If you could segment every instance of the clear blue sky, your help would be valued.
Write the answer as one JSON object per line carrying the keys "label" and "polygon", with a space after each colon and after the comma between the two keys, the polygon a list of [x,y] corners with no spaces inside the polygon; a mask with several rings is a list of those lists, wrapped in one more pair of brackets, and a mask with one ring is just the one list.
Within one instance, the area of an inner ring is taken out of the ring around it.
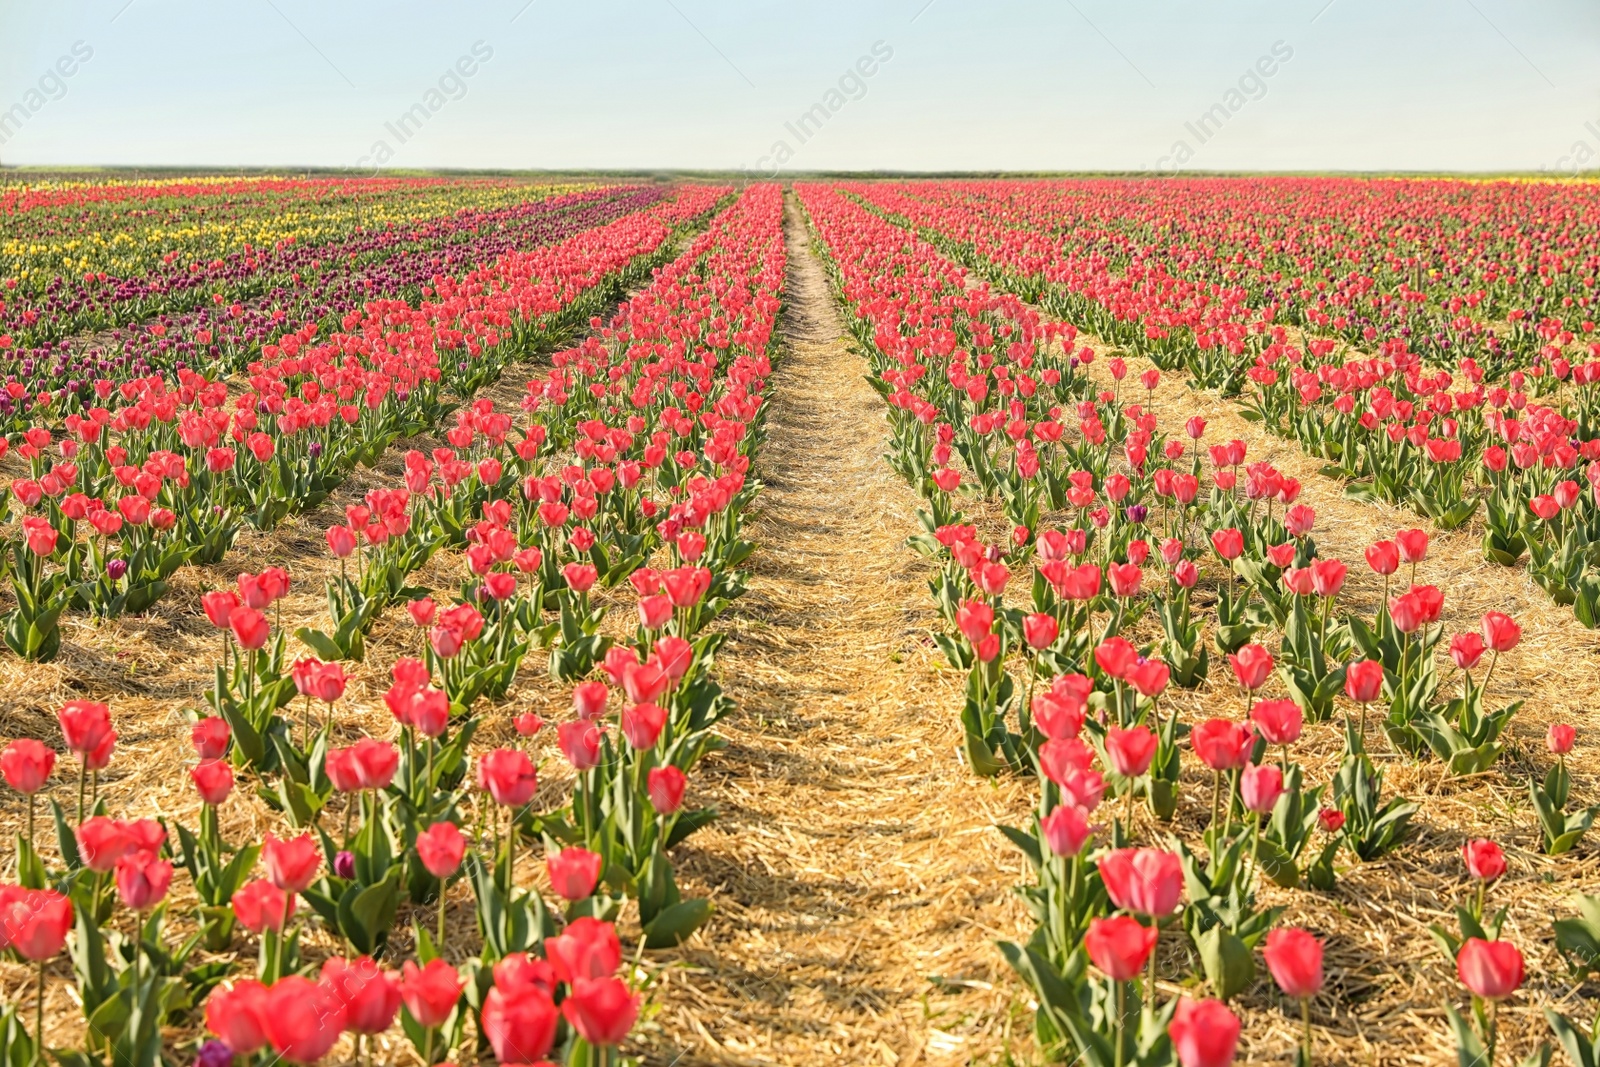
{"label": "clear blue sky", "polygon": [[[1556,169],[1581,141],[1600,167],[1600,5],[1593,0],[1070,0],[470,0],[376,3],[353,0],[0,0],[0,162],[32,164],[367,166],[379,141],[396,167],[768,167],[782,141],[789,168],[1008,169],[1145,168],[1169,164],[1180,140],[1191,168],[1338,169]],[[827,94],[878,41],[893,55],[834,97]],[[1280,41],[1293,55],[1233,96],[1230,91]],[[435,94],[442,76],[480,40],[493,54]],[[52,71],[79,40],[93,52],[68,78]],[[404,141],[386,126],[418,103],[422,114]],[[800,136],[787,125],[818,103],[827,116]],[[1186,127],[1210,109],[1216,117],[1206,129]]]}

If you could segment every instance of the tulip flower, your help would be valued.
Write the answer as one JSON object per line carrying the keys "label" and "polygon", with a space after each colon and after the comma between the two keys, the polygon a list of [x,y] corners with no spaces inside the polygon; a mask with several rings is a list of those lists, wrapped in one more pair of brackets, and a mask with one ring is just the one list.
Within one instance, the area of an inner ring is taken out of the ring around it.
{"label": "tulip flower", "polygon": [[76,700],[65,703],[58,713],[58,720],[67,749],[79,757],[80,765],[78,792],[77,821],[81,824],[84,817],[86,798],[87,773],[105,767],[117,736],[112,727],[107,705],[86,701]]}
{"label": "tulip flower", "polygon": [[1347,698],[1362,705],[1359,738],[1365,739],[1368,706],[1380,696],[1385,679],[1383,664],[1374,660],[1353,660],[1347,665],[1344,689]]}
{"label": "tulip flower", "polygon": [[496,966],[496,984],[485,997],[480,1022],[481,1031],[501,1063],[516,1064],[531,1064],[541,1060],[553,1043],[559,1018],[559,1013],[548,991],[529,985],[502,988]]}
{"label": "tulip flower", "polygon": [[190,740],[197,757],[202,761],[222,759],[227,753],[231,737],[231,731],[225,719],[218,716],[211,716],[198,720],[191,729]]}
{"label": "tulip flower", "polygon": [[1571,725],[1557,723],[1550,726],[1547,732],[1547,748],[1551,753],[1563,758],[1575,746],[1575,730]]}
{"label": "tulip flower", "polygon": [[594,893],[602,871],[603,859],[597,854],[577,846],[571,846],[547,855],[546,864],[553,891],[563,899],[572,902],[586,899]]}
{"label": "tulip flower", "polygon": [[1129,982],[1139,975],[1156,944],[1159,931],[1153,926],[1145,926],[1129,916],[1115,916],[1108,918],[1094,918],[1084,936],[1084,946],[1095,966],[1117,983]]}
{"label": "tulip flower", "polygon": [[1297,704],[1291,700],[1264,700],[1253,707],[1250,717],[1260,735],[1270,744],[1279,745],[1283,749],[1281,766],[1286,772],[1288,765],[1288,746],[1299,739],[1303,725],[1303,713]]}
{"label": "tulip flower", "polygon": [[626,984],[616,977],[578,978],[571,984],[571,991],[561,1006],[563,1016],[589,1045],[604,1049],[620,1045],[626,1038],[637,1018],[640,1000],[639,996],[630,992]]}
{"label": "tulip flower", "polygon": [[1064,803],[1058,805],[1047,815],[1040,819],[1041,837],[1049,850],[1057,857],[1068,858],[1079,856],[1094,830],[1089,821],[1089,812],[1075,805]]}
{"label": "tulip flower", "polygon": [[1263,955],[1274,980],[1284,994],[1300,1002],[1303,1026],[1304,1062],[1308,1065],[1312,1063],[1313,1039],[1310,1021],[1310,1000],[1321,992],[1323,984],[1323,947],[1321,941],[1307,931],[1296,928],[1275,928],[1268,933]]}
{"label": "tulip flower", "polygon": [[1247,697],[1253,698],[1253,693],[1264,685],[1274,666],[1273,656],[1262,646],[1253,643],[1244,645],[1237,653],[1230,654],[1228,658],[1238,684],[1246,691]]}
{"label": "tulip flower", "polygon": [[[1198,756],[1214,772],[1213,793],[1212,825],[1216,827],[1221,808],[1222,777],[1226,772],[1235,775],[1249,762],[1256,740],[1254,731],[1250,725],[1214,717],[1194,727],[1190,736],[1191,745]],[[1231,819],[1231,803],[1228,813]]]}
{"label": "tulip flower", "polygon": [[346,1007],[337,990],[327,983],[314,983],[300,975],[290,975],[280,979],[266,990],[260,1012],[262,1027],[269,1044],[280,1057],[292,1064],[311,1064],[325,1056],[337,1042],[346,1026]]}
{"label": "tulip flower", "polygon": [[1210,999],[1197,1001],[1185,996],[1180,999],[1168,1032],[1181,1067],[1228,1067],[1233,1063],[1240,1031],[1240,1021],[1222,1002]]}
{"label": "tulip flower", "polygon": [[231,793],[234,785],[234,776],[231,765],[220,759],[205,760],[189,771],[197,792],[205,804],[213,808],[221,805]]}
{"label": "tulip flower", "polygon": [[329,988],[343,1005],[345,1012],[345,1029],[358,1035],[358,1039],[384,1032],[391,1026],[400,1006],[401,1000],[399,985],[393,973],[379,968],[371,957],[363,955],[353,960],[332,957],[325,961],[320,972],[321,984]]}
{"label": "tulip flower", "polygon": [[299,893],[309,886],[315,877],[321,861],[321,850],[311,835],[307,833],[291,839],[283,840],[269,832],[264,836],[262,853],[269,879],[275,886],[289,893]]}
{"label": "tulip flower", "polygon": [[9,786],[28,797],[27,833],[30,851],[35,842],[36,795],[50,775],[56,758],[55,750],[33,739],[19,738],[9,743],[0,755],[0,772]]}
{"label": "tulip flower", "polygon": [[652,806],[657,813],[666,816],[674,815],[681,807],[687,782],[684,772],[675,766],[669,765],[650,769],[647,775],[647,792]]}
{"label": "tulip flower", "polygon": [[438,1028],[446,1022],[458,1004],[464,983],[456,969],[442,959],[434,958],[422,967],[409,960],[403,964],[399,989],[400,998],[407,1014],[426,1034],[423,1052],[423,1063],[433,1063],[432,1052]]}
{"label": "tulip flower", "polygon": [[206,1029],[219,1037],[229,1053],[237,1057],[248,1057],[267,1044],[264,1015],[266,1009],[267,989],[261,982],[251,979],[215,988],[206,1001],[204,1016]]}
{"label": "tulip flower", "polygon": [[1283,774],[1280,768],[1265,764],[1245,767],[1241,775],[1240,792],[1245,808],[1256,815],[1270,814],[1284,791]]}
{"label": "tulip flower", "polygon": [[0,947],[8,946],[24,959],[37,964],[36,1010],[34,1035],[41,1051],[43,1047],[43,1005],[46,962],[60,953],[74,921],[73,905],[69,898],[49,889],[34,890],[6,887],[0,890]]}
{"label": "tulip flower", "polygon": [[265,879],[256,879],[246,884],[234,893],[231,899],[231,906],[240,924],[258,936],[268,931],[280,934],[295,911],[296,894],[279,888]]}
{"label": "tulip flower", "polygon": [[1484,1021],[1483,1041],[1488,1064],[1493,1065],[1497,1041],[1497,1018],[1499,1002],[1513,995],[1522,984],[1525,973],[1523,956],[1513,943],[1501,940],[1488,941],[1474,937],[1463,942],[1457,956],[1457,970],[1459,979],[1473,995],[1476,1003],[1488,1001],[1487,1017]]}
{"label": "tulip flower", "polygon": [[1469,873],[1478,883],[1474,915],[1481,919],[1483,914],[1487,883],[1498,879],[1506,873],[1507,865],[1503,851],[1495,841],[1484,839],[1472,839],[1463,844],[1463,862]]}
{"label": "tulip flower", "polygon": [[459,870],[466,847],[466,839],[453,823],[439,822],[418,833],[416,843],[418,857],[426,870],[439,881],[437,931],[436,945],[442,947],[444,943],[447,891],[446,882]]}
{"label": "tulip flower", "polygon": [[570,984],[581,978],[597,978],[613,975],[621,965],[622,953],[620,942],[613,925],[585,915],[573,920],[558,937],[545,938],[546,955],[559,981]]}

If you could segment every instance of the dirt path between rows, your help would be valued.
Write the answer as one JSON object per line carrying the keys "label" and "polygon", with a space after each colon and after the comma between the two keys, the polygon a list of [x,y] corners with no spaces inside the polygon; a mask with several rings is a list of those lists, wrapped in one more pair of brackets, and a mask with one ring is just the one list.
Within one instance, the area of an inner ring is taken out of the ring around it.
{"label": "dirt path between rows", "polygon": [[866,364],[849,347],[796,203],[788,206],[789,271],[783,364],[774,376],[770,436],[758,465],[763,480],[749,593],[740,601],[720,662],[740,711],[727,726],[730,748],[701,767],[691,786],[722,809],[720,821],[687,842],[677,857],[685,883],[713,897],[719,912],[668,970],[650,1061],[664,1064],[985,1063],[1024,1043],[1031,1020],[992,942],[1027,930],[1026,918],[1010,887],[1022,880],[1021,858],[992,827],[1026,810],[1032,783],[1012,779],[995,787],[974,779],[957,755],[961,679],[945,669],[926,634],[934,622],[921,559],[903,544],[915,525],[916,496],[883,461],[883,404],[864,379]]}

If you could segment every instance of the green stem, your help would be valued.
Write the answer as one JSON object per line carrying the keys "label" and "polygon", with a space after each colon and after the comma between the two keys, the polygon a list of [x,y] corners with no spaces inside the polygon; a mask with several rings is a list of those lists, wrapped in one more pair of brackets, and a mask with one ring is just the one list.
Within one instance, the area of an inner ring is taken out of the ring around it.
{"label": "green stem", "polygon": [[84,822],[87,775],[86,757],[81,757],[80,762],[80,771],[78,787],[77,812],[77,823],[80,828]]}
{"label": "green stem", "polygon": [[442,950],[445,939],[446,913],[446,895],[447,883],[441,879],[438,907],[436,949]]}
{"label": "green stem", "polygon": [[37,968],[36,1024],[34,1038],[34,1052],[33,1063],[35,1067],[42,1063],[44,1046],[43,1039],[45,969],[45,960],[39,960]]}
{"label": "green stem", "polygon": [[1311,1027],[1310,1006],[1309,998],[1301,998],[1301,1009],[1304,1037],[1305,1067],[1311,1067],[1313,1058],[1313,1036]]}
{"label": "green stem", "polygon": [[1116,1045],[1114,1056],[1115,1067],[1123,1067],[1125,1051],[1126,1011],[1125,1005],[1126,983],[1118,981],[1115,985],[1115,999],[1117,1016]]}
{"label": "green stem", "polygon": [[1148,960],[1148,976],[1144,998],[1146,1006],[1153,1011],[1155,1007],[1157,967],[1157,953],[1159,942],[1159,920],[1152,916],[1152,924],[1157,933],[1157,940],[1153,943]]}

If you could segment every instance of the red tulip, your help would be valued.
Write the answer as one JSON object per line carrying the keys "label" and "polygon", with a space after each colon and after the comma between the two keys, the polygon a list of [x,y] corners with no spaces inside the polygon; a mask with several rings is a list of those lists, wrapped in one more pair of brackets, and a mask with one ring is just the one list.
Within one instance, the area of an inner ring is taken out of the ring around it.
{"label": "red tulip", "polygon": [[546,865],[553,889],[557,895],[568,901],[582,900],[592,895],[600,878],[603,862],[602,856],[577,846],[571,846],[546,856]]}
{"label": "red tulip", "polygon": [[1228,657],[1236,678],[1241,687],[1253,692],[1263,686],[1269,677],[1274,665],[1273,657],[1263,646],[1256,644],[1248,644]]}
{"label": "red tulip", "polygon": [[266,991],[261,1010],[262,1027],[271,1046],[283,1059],[296,1064],[311,1064],[325,1056],[339,1039],[346,1025],[346,1009],[337,992],[328,984],[314,983],[300,975],[290,975],[280,979]]}
{"label": "red tulip", "polygon": [[248,1057],[267,1043],[263,1014],[266,1008],[267,988],[258,981],[251,979],[216,988],[207,999],[205,1009],[205,1025],[236,1057]]}
{"label": "red tulip", "polygon": [[1520,641],[1521,630],[1516,621],[1506,614],[1496,611],[1490,611],[1483,616],[1481,625],[1483,637],[1489,648],[1498,653],[1512,651]]}
{"label": "red tulip", "polygon": [[622,980],[612,977],[580,978],[573,983],[569,994],[562,1005],[562,1014],[584,1040],[591,1045],[603,1047],[620,1045],[626,1038],[637,1018],[640,998],[631,992]]}
{"label": "red tulip", "polygon": [[385,789],[391,783],[398,768],[399,751],[392,743],[364,737],[351,746],[329,750],[326,759],[326,772],[335,789],[344,792],[352,792]]}
{"label": "red tulip", "polygon": [[321,851],[309,832],[292,839],[281,840],[269,832],[264,837],[262,852],[270,881],[279,888],[292,893],[298,893],[308,887],[314,879],[321,862]]}
{"label": "red tulip", "polygon": [[1095,660],[1101,671],[1112,678],[1124,680],[1137,663],[1138,652],[1131,643],[1122,637],[1112,637],[1101,642],[1094,650]]}
{"label": "red tulip", "polygon": [[418,834],[416,844],[419,860],[434,878],[445,879],[455,874],[461,865],[466,845],[466,838],[454,824],[449,822],[437,822]]}
{"label": "red tulip", "polygon": [[1251,712],[1251,719],[1261,735],[1269,744],[1283,746],[1291,745],[1300,738],[1303,722],[1303,713],[1297,704],[1290,700],[1265,700],[1255,704]]}
{"label": "red tulip", "polygon": [[1053,739],[1076,738],[1081,731],[1085,720],[1087,699],[1093,690],[1093,683],[1080,673],[1055,677],[1048,689],[1035,694],[1031,703],[1035,726],[1047,737]]}
{"label": "red tulip", "polygon": [[1082,942],[1094,965],[1114,981],[1125,982],[1137,977],[1157,943],[1159,931],[1154,925],[1147,927],[1127,916],[1115,916],[1108,918],[1096,918],[1091,921]]}
{"label": "red tulip", "polygon": [[115,881],[119,897],[125,906],[135,911],[143,911],[161,902],[166,896],[173,874],[172,864],[159,858],[154,852],[142,850],[124,855],[117,863],[115,870]]}
{"label": "red tulip", "polygon": [[1255,734],[1249,725],[1215,717],[1195,726],[1190,737],[1192,747],[1207,767],[1215,771],[1228,771],[1242,768],[1248,763],[1255,744]]}
{"label": "red tulip", "polygon": [[493,981],[496,987],[508,993],[527,988],[535,988],[553,997],[560,984],[553,965],[544,959],[521,952],[513,952],[504,957],[494,965],[492,972]]}
{"label": "red tulip", "polygon": [[1316,937],[1304,930],[1296,928],[1277,928],[1268,932],[1264,955],[1269,970],[1281,990],[1289,997],[1302,1000],[1316,996],[1323,987],[1323,945]]}
{"label": "red tulip", "polygon": [[507,1064],[530,1064],[540,1060],[550,1048],[554,1040],[559,1014],[549,992],[527,984],[503,990],[498,981],[499,966],[496,966],[497,984],[486,996],[481,1015],[481,1030],[500,1062]]}
{"label": "red tulip", "polygon": [[214,759],[203,761],[191,770],[191,778],[197,792],[205,804],[215,807],[223,803],[230,794],[234,785],[234,775],[231,767],[225,760]]}
{"label": "red tulip", "polygon": [[324,962],[320,976],[322,985],[330,988],[344,1006],[346,1016],[345,1027],[350,1032],[369,1035],[382,1033],[391,1026],[400,1006],[399,986],[393,973],[379,968],[370,957],[363,955],[350,962],[336,956]]}
{"label": "red tulip", "polygon": [[1076,738],[1066,739],[1052,739],[1039,747],[1038,758],[1040,769],[1047,779],[1058,785],[1063,785],[1072,775],[1089,770],[1095,753],[1087,744]]}
{"label": "red tulip", "polygon": [[581,720],[562,724],[557,729],[558,745],[574,769],[580,772],[586,771],[598,765],[600,752],[600,730],[592,723]]}
{"label": "red tulip", "polygon": [[514,729],[521,737],[531,737],[539,733],[544,724],[544,720],[536,713],[528,712],[516,715],[513,720]]}
{"label": "red tulip", "polygon": [[1182,1067],[1228,1067],[1233,1063],[1240,1031],[1240,1021],[1222,1002],[1210,999],[1197,1001],[1185,996],[1179,1002],[1168,1032]]}
{"label": "red tulip", "polygon": [[58,721],[62,731],[66,748],[79,756],[82,760],[91,761],[98,755],[109,739],[114,741],[115,735],[111,722],[107,705],[88,701],[75,700],[65,703],[58,713]]}
{"label": "red tulip", "polygon": [[1244,544],[1242,533],[1238,529],[1227,528],[1212,532],[1211,541],[1216,552],[1222,559],[1231,561],[1243,554]]}
{"label": "red tulip", "polygon": [[9,946],[25,959],[35,963],[53,958],[60,952],[74,920],[73,906],[70,899],[52,890],[14,889],[8,894],[0,896],[0,946]]}
{"label": "red tulip", "polygon": [[1081,852],[1094,831],[1089,822],[1089,811],[1069,803],[1058,804],[1048,815],[1040,819],[1041,835],[1046,845],[1055,856],[1075,856]]}
{"label": "red tulip", "polygon": [[1113,726],[1106,731],[1105,746],[1109,764],[1116,773],[1126,778],[1137,778],[1148,772],[1158,745],[1158,739],[1155,733],[1146,727],[1136,727],[1126,730]]}
{"label": "red tulip", "polygon": [[247,651],[258,650],[264,646],[267,640],[270,628],[266,617],[258,610],[248,607],[234,608],[229,617],[228,625],[240,647]]}
{"label": "red tulip", "polygon": [[1379,541],[1365,549],[1365,558],[1370,568],[1376,573],[1382,576],[1392,575],[1397,570],[1400,562],[1400,555],[1398,547],[1394,541]]}
{"label": "red tulip", "polygon": [[1547,747],[1552,754],[1564,755],[1570,752],[1575,742],[1575,730],[1572,726],[1565,724],[1552,724],[1549,728],[1547,734]]}
{"label": "red tulip", "polygon": [[678,811],[682,804],[686,785],[686,777],[683,771],[673,765],[650,769],[647,776],[647,790],[652,806],[659,814],[670,815]]}
{"label": "red tulip", "polygon": [[336,525],[327,530],[326,537],[327,543],[331,553],[336,557],[341,559],[346,558],[355,551],[357,544],[356,535],[348,526]]}
{"label": "red tulip", "polygon": [[546,954],[558,980],[569,984],[580,978],[596,978],[613,975],[621,965],[622,952],[619,940],[613,925],[590,917],[581,917],[572,921],[559,936],[547,938],[544,943]]}
{"label": "red tulip", "polygon": [[191,729],[190,741],[199,760],[217,760],[226,755],[230,742],[231,732],[226,720],[218,716],[210,716],[197,721]]}
{"label": "red tulip", "polygon": [[1135,597],[1139,594],[1142,582],[1142,571],[1138,565],[1131,563],[1122,564],[1112,563],[1106,567],[1107,580],[1115,596],[1123,598]]}
{"label": "red tulip", "polygon": [[1503,851],[1494,841],[1484,839],[1468,840],[1463,847],[1463,861],[1470,874],[1475,878],[1485,882],[1492,881],[1500,877],[1506,872],[1507,866]]}
{"label": "red tulip", "polygon": [[85,866],[98,873],[110,872],[122,856],[135,847],[124,822],[103,816],[91,816],[83,821],[77,828],[75,835],[79,855]]}
{"label": "red tulip", "polygon": [[442,1025],[449,1017],[459,1001],[463,982],[457,970],[441,958],[435,958],[420,968],[411,960],[403,964],[400,986],[400,997],[412,1019],[424,1029],[432,1029]]}
{"label": "red tulip", "polygon": [[37,740],[20,738],[11,742],[0,755],[0,771],[11,788],[28,795],[35,794],[42,787],[52,771],[56,756],[55,751]]}
{"label": "red tulip", "polygon": [[341,665],[337,663],[324,663],[317,668],[312,676],[310,693],[316,699],[325,703],[334,703],[342,697],[348,681]]}
{"label": "red tulip", "polygon": [[531,800],[537,788],[537,777],[533,766],[527,755],[520,750],[500,748],[491,751],[478,758],[477,781],[480,788],[488,792],[496,804],[509,807],[520,807]]}
{"label": "red tulip", "polygon": [[625,707],[621,715],[621,731],[631,747],[637,750],[654,748],[666,724],[667,712],[652,702]]}
{"label": "red tulip", "polygon": [[1456,634],[1452,639],[1449,648],[1449,654],[1458,668],[1464,671],[1469,671],[1477,665],[1486,650],[1486,645],[1482,636],[1477,633]]}
{"label": "red tulip", "polygon": [[1116,907],[1139,914],[1158,918],[1172,913],[1178,906],[1183,888],[1183,874],[1180,860],[1176,854],[1153,848],[1112,850],[1100,858],[1098,866],[1109,897]]}
{"label": "red tulip", "polygon": [[1462,983],[1476,996],[1489,1000],[1499,1000],[1511,996],[1522,984],[1524,977],[1524,960],[1519,950],[1510,942],[1501,940],[1487,941],[1477,938],[1470,938],[1462,945],[1457,958],[1458,975]]}
{"label": "red tulip", "polygon": [[264,879],[255,879],[241,887],[231,898],[232,908],[237,919],[247,929],[258,936],[268,930],[280,933],[295,911],[295,893],[281,889]]}
{"label": "red tulip", "polygon": [[637,608],[641,626],[648,630],[660,630],[671,618],[674,607],[669,597],[665,593],[642,597],[639,601]]}
{"label": "red tulip", "polygon": [[407,610],[414,624],[419,627],[427,627],[431,625],[434,619],[436,611],[436,603],[430,598],[424,597],[416,599],[407,602]]}
{"label": "red tulip", "polygon": [[229,627],[232,611],[240,607],[241,603],[237,595],[230,591],[220,590],[206,593],[201,596],[202,606],[209,621],[218,629],[225,629]]}
{"label": "red tulip", "polygon": [[622,676],[623,689],[629,700],[635,703],[651,703],[664,693],[671,684],[671,679],[657,662],[652,661],[641,664],[630,664],[624,668]]}
{"label": "red tulip", "polygon": [[1322,808],[1318,814],[1319,822],[1325,832],[1331,835],[1336,834],[1345,826],[1346,818],[1341,810],[1333,808]]}
{"label": "red tulip", "polygon": [[1054,645],[1059,635],[1059,624],[1055,617],[1046,613],[1033,613],[1023,619],[1024,638],[1030,647],[1037,650],[1045,649]]}
{"label": "red tulip", "polygon": [[1315,594],[1324,597],[1334,597],[1339,593],[1347,575],[1347,565],[1336,559],[1318,559],[1311,564],[1310,568]]}
{"label": "red tulip", "polygon": [[1247,810],[1257,814],[1270,814],[1284,791],[1282,771],[1276,764],[1245,766],[1240,779],[1241,798]]}
{"label": "red tulip", "polygon": [[1126,679],[1142,695],[1148,698],[1155,698],[1163,692],[1170,679],[1170,671],[1166,664],[1157,659],[1147,659],[1142,662],[1137,662],[1129,671]]}
{"label": "red tulip", "polygon": [[1380,662],[1372,660],[1355,660],[1347,666],[1344,689],[1346,697],[1357,703],[1368,704],[1378,699],[1384,682],[1384,669]]}
{"label": "red tulip", "polygon": [[1400,560],[1407,563],[1421,562],[1426,556],[1429,545],[1428,533],[1420,529],[1409,529],[1397,532],[1394,539]]}

